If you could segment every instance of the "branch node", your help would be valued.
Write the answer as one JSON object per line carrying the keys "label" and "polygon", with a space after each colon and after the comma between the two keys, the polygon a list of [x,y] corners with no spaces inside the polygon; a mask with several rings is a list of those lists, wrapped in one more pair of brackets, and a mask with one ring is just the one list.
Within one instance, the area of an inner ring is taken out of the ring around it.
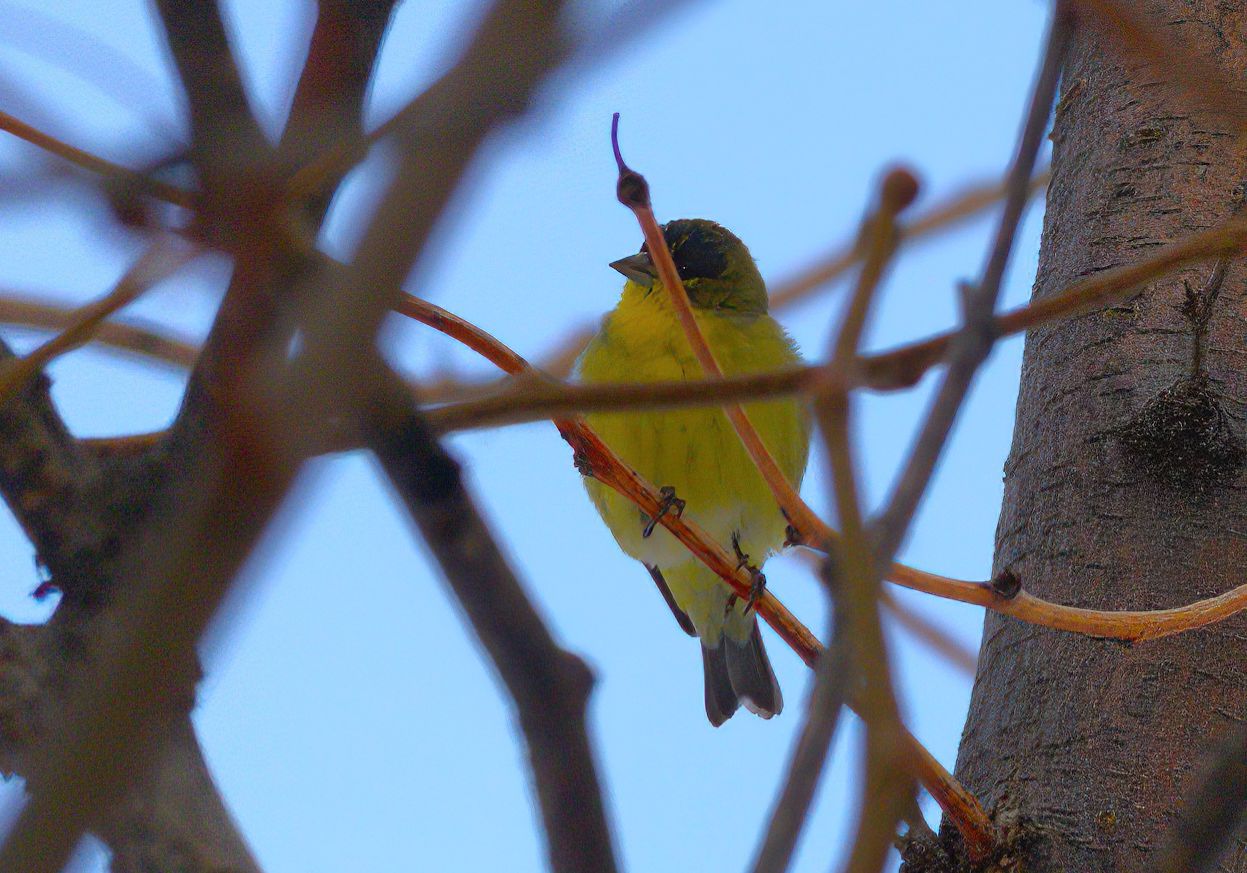
{"label": "branch node", "polygon": [[995,576],[991,581],[991,589],[997,595],[1006,599],[1013,599],[1021,592],[1021,580],[1012,569],[1007,568]]}
{"label": "branch node", "polygon": [[895,216],[909,207],[916,199],[921,189],[921,185],[915,173],[907,167],[899,166],[891,169],[886,173],[881,186],[881,205],[883,209]]}
{"label": "branch node", "polygon": [[618,136],[620,114],[616,112],[612,115],[611,138],[613,153],[618,167],[617,196],[619,202],[630,209],[649,208],[651,204],[648,182],[641,174],[629,168],[622,156]]}

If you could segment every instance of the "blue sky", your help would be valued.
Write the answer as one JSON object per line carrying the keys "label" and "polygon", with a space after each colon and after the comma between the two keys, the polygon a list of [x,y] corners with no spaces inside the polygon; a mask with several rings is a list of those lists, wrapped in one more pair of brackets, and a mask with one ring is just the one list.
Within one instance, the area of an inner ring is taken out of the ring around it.
{"label": "blue sky", "polygon": [[[782,278],[851,234],[883,166],[903,160],[925,181],[921,204],[1002,172],[1011,154],[1042,32],[1046,7],[1034,2],[732,3],[688,3],[620,52],[558,77],[529,116],[488,143],[407,287],[468,318],[534,359],[614,305],[621,282],[605,264],[636,249],[640,235],[630,214],[614,201],[609,115],[622,112],[622,143],[630,163],[649,177],[659,218],[713,217],[746,240],[768,279]],[[312,464],[250,568],[243,596],[205,652],[209,668],[196,717],[207,758],[266,871],[543,869],[540,836],[508,704],[372,461],[354,454]],[[623,862],[629,870],[743,869],[753,854],[803,710],[809,671],[772,636],[767,639],[789,708],[769,723],[742,714],[717,731],[704,720],[698,650],[674,625],[642,568],[621,554],[589,505],[565,446],[548,423],[456,436],[450,443],[495,530],[560,641],[589,660],[600,677],[590,716]],[[65,0],[54,10],[4,0],[0,17],[0,106],[75,143],[126,162],[161,153],[181,128],[180,101],[145,3]],[[58,182],[52,200],[15,187],[33,169],[60,170],[25,145],[0,140],[5,202],[0,211],[0,287],[78,303],[104,292],[136,255],[143,241],[111,227],[87,185]],[[1012,339],[999,348],[978,382],[902,556],[910,563],[951,576],[986,577],[1012,425],[1021,343]],[[164,367],[87,349],[54,364],[55,397],[80,435],[134,432],[163,426],[177,408],[183,375]],[[986,220],[905,251],[878,309],[868,344],[883,348],[954,324],[956,282],[980,271],[991,223]],[[403,4],[384,48],[369,119],[383,119],[445,66],[479,7],[447,1]],[[305,47],[310,3],[226,3],[256,108],[270,130],[277,130]],[[894,628],[890,638],[906,721],[935,754],[952,766],[971,680]],[[824,871],[842,857],[855,814],[860,732],[847,718],[794,869]],[[859,424],[867,497],[877,504],[908,447],[933,381],[929,376],[914,392],[861,400]],[[228,274],[224,262],[210,258],[156,289],[126,315],[202,336]],[[413,376],[491,376],[490,367],[428,329],[394,319],[386,330],[387,353]],[[9,517],[0,519],[0,610],[11,619],[37,620],[49,610],[27,596],[38,581],[29,547]],[[384,175],[384,153],[354,173],[332,216],[325,245],[346,253]],[[766,566],[772,589],[820,635],[827,624],[820,589],[799,560],[780,556]],[[780,315],[811,358],[821,355],[837,316],[839,296],[831,294]],[[900,599],[976,648],[982,611],[902,592]],[[1029,214],[1004,293],[1009,305],[1025,301],[1034,273],[1041,213]],[[816,508],[829,505],[821,457],[816,457],[804,493]],[[613,6],[586,2],[577,12],[587,22]],[[5,338],[25,349],[37,336],[5,328]]]}

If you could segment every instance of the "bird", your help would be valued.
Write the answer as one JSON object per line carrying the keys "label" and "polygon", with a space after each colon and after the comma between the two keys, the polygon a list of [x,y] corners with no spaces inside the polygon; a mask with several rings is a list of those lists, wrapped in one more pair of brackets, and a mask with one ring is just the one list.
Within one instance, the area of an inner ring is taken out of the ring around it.
{"label": "bird", "polygon": [[[719,544],[732,543],[739,559],[757,573],[768,556],[784,547],[789,524],[723,411],[713,407],[591,413],[585,421],[630,467],[663,489],[664,505],[699,523]],[[696,559],[672,534],[619,493],[588,475],[584,480],[590,498],[623,552],[644,564],[683,630],[701,641],[706,717],[718,728],[742,706],[767,719],[782,711],[783,697],[762,640],[755,612],[715,573]],[[796,344],[769,312],[765,282],[745,244],[725,227],[706,219],[677,219],[662,226],[663,235],[693,308],[694,316],[725,375],[776,370],[802,362]],[[648,250],[643,244],[639,252],[609,264],[626,278],[620,300],[578,359],[576,372],[581,383],[643,382],[698,379],[704,377]],[[810,424],[807,409],[793,397],[744,404],[744,411],[788,480],[799,489],[808,458]]]}

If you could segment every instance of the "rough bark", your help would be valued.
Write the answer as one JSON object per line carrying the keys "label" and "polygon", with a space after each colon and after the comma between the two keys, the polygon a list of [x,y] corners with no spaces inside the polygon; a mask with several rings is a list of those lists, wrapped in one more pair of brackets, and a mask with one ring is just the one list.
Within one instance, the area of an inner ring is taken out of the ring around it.
{"label": "rough bark", "polygon": [[[1247,561],[1247,511],[1239,445],[1247,387],[1242,301],[1247,269],[1232,261],[1209,325],[1203,360],[1208,380],[1190,382],[1192,326],[1182,311],[1185,279],[1198,291],[1213,269],[1211,263],[1156,281],[1122,304],[1035,330],[1027,336],[1015,428],[997,537],[995,571],[1012,570],[1029,591],[1054,601],[1101,609],[1144,609],[1176,606],[1241,584]],[[957,773],[1016,839],[1010,851],[1026,871],[1144,871],[1198,775],[1203,755],[1247,713],[1247,618],[1241,616],[1198,632],[1132,646],[1039,628],[989,612]],[[1247,147],[1233,136],[1233,121],[1194,110],[1181,90],[1164,82],[1160,70],[1122,55],[1080,27],[1067,59],[1053,133],[1054,160],[1035,295],[1042,297],[1085,275],[1132,261],[1154,248],[1223,219],[1236,208],[1235,188],[1247,175]],[[1174,30],[1190,52],[1213,61],[1236,80],[1247,67],[1247,35],[1242,2],[1151,0],[1143,6],[1152,21]],[[1222,410],[1226,429],[1186,427],[1192,408],[1179,402],[1193,390]],[[1247,845],[1240,837],[1214,870],[1247,871]],[[1140,453],[1134,441],[1142,432],[1169,452]]]}

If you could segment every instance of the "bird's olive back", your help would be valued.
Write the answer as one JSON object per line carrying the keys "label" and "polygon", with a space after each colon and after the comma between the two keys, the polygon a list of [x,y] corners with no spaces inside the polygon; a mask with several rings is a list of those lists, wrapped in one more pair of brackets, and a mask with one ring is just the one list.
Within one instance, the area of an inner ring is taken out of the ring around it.
{"label": "bird's olive back", "polygon": [[745,313],[765,313],[769,305],[764,282],[746,246],[732,233],[717,223],[702,219],[678,219],[663,225],[664,235],[681,279],[694,306]]}

